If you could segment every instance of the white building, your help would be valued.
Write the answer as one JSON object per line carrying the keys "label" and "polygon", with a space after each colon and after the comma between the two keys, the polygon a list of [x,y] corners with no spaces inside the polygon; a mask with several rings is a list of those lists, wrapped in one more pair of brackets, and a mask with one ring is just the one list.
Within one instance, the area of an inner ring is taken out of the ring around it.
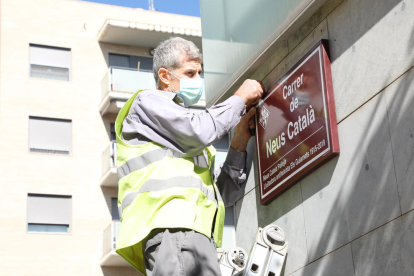
{"label": "white building", "polygon": [[[173,36],[180,36],[192,41],[201,48],[201,35],[200,18],[70,0],[3,0],[0,6],[0,179],[0,275],[138,275],[137,271],[114,252],[118,219],[116,204],[117,192],[117,181],[114,163],[113,124],[117,114],[124,102],[138,89],[154,87],[151,50],[161,41]],[[203,107],[205,103],[201,100],[198,107]]]}

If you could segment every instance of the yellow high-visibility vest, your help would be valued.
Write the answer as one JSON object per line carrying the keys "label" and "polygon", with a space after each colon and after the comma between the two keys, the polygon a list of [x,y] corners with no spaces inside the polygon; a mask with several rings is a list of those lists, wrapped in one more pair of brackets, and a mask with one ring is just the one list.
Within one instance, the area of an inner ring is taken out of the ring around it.
{"label": "yellow high-visibility vest", "polygon": [[136,93],[128,100],[119,113],[115,125],[117,148],[116,159],[118,174],[118,206],[121,217],[121,225],[116,247],[116,252],[132,265],[145,275],[145,271],[142,242],[154,228],[182,228],[191,229],[211,238],[214,221],[214,239],[218,247],[221,247],[225,212],[224,204],[213,179],[213,173],[215,153],[214,147],[210,146],[199,157],[205,153],[208,158],[206,163],[206,158],[186,157],[163,146],[154,142],[136,145],[130,145],[121,139],[123,121],[128,114],[133,101],[141,90]]}

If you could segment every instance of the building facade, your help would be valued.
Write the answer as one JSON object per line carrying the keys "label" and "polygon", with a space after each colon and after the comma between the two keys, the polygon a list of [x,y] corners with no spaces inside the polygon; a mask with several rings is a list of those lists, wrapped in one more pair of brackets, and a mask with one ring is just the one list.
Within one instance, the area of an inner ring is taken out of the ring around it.
{"label": "building facade", "polygon": [[[329,39],[329,47],[340,150],[339,155],[295,184],[268,205],[260,205],[255,143],[251,140],[249,154],[254,161],[244,193],[235,204],[236,237],[237,245],[250,250],[258,228],[273,223],[280,226],[286,234],[289,247],[283,275],[293,276],[340,275],[366,276],[371,275],[414,275],[414,233],[414,185],[413,181],[414,169],[414,142],[413,138],[414,120],[414,1],[408,0],[379,1],[355,0],[289,1],[289,5],[280,1],[246,1],[235,10],[229,9],[236,1],[218,1],[201,0],[201,13],[203,33],[203,48],[206,58],[204,63],[208,106],[223,100],[236,91],[239,79],[250,78],[262,80],[267,90],[282,77],[303,56],[322,39]],[[231,57],[223,67],[217,60],[207,53],[213,52]],[[216,31],[207,30],[214,23]],[[238,49],[227,54],[224,49]],[[276,23],[277,15],[284,19]],[[210,81],[224,80],[218,84]],[[217,18],[211,19],[213,13]]]}
{"label": "building facade", "polygon": [[[70,0],[2,0],[0,6],[0,129],[0,188],[0,275],[139,275],[139,273],[114,252],[119,221],[116,204],[118,190],[115,164],[114,123],[118,112],[128,98],[139,89],[155,87],[152,71],[152,50],[163,40],[173,36],[179,36],[191,40],[201,48],[201,33],[200,18]],[[196,107],[202,108],[206,105],[202,99]]]}

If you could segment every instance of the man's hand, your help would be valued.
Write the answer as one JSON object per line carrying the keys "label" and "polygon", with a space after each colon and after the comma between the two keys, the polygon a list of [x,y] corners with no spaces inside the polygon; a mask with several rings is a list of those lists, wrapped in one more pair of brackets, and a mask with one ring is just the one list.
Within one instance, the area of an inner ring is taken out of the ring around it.
{"label": "man's hand", "polygon": [[261,98],[263,94],[264,90],[264,86],[259,80],[246,79],[234,95],[239,96],[244,100],[247,110],[249,110],[251,106],[253,106],[257,104]]}
{"label": "man's hand", "polygon": [[247,144],[249,140],[252,136],[250,133],[249,129],[254,129],[255,127],[255,123],[254,116],[256,112],[256,108],[252,107],[241,119],[238,125],[236,126],[234,136],[232,140],[230,145],[233,149],[237,151],[242,152],[246,151]]}

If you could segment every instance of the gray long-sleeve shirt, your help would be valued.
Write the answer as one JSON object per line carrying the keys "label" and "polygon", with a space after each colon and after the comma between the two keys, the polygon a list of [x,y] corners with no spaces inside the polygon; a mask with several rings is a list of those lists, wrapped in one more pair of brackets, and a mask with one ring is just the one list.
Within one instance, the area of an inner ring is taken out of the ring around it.
{"label": "gray long-sleeve shirt", "polygon": [[[127,116],[123,122],[122,139],[131,144],[139,144],[153,141],[182,154],[189,157],[199,155],[204,149],[217,141],[231,129],[237,125],[245,111],[244,101],[239,96],[233,96],[224,102],[199,113],[194,113],[180,105],[181,99],[173,92],[145,90],[139,93],[135,99]],[[229,206],[234,204],[246,181],[246,153],[236,151],[230,147],[224,164],[215,170],[215,180],[225,205]]]}

